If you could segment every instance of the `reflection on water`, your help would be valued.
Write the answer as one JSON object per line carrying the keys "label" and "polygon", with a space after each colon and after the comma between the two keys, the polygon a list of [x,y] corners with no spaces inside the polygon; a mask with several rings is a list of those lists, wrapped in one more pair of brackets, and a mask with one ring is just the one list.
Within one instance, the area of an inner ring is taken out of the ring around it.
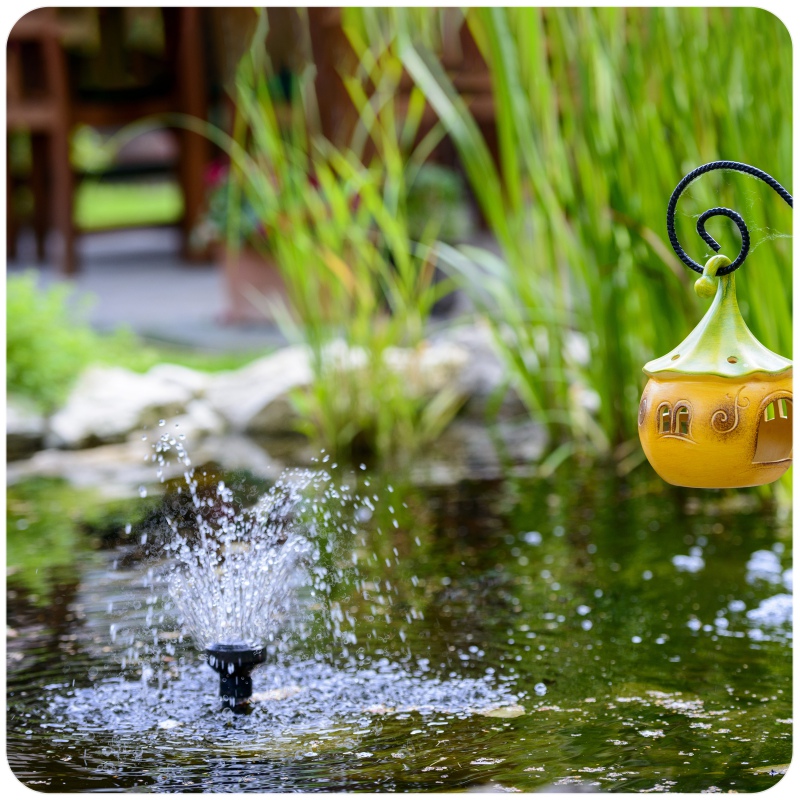
{"label": "reflection on water", "polygon": [[[544,481],[519,480],[424,490],[402,488],[400,479],[359,476],[361,497],[382,497],[360,520],[348,552],[334,549],[331,562],[341,567],[353,555],[360,567],[330,598],[354,639],[346,648],[321,621],[331,610],[307,593],[301,599],[308,638],[285,643],[253,676],[258,705],[249,717],[218,712],[216,677],[172,626],[161,562],[144,556],[142,536],[155,540],[157,514],[145,519],[107,550],[82,550],[72,563],[9,564],[8,754],[13,770],[28,786],[47,791],[108,790],[141,787],[156,791],[208,790],[435,791],[482,786],[498,790],[757,791],[775,784],[791,757],[791,632],[786,599],[791,593],[790,523],[761,505],[756,492],[695,492],[664,486],[645,470],[624,482],[603,470]],[[31,510],[11,505],[10,537],[37,535],[35,527],[16,526]]]}

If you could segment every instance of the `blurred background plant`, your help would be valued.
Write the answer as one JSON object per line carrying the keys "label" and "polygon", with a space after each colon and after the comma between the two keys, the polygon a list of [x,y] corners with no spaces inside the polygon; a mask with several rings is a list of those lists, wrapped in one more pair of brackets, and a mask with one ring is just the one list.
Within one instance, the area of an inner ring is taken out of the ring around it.
{"label": "blurred background plant", "polygon": [[79,374],[93,359],[99,337],[87,324],[78,322],[79,310],[68,306],[70,288],[64,285],[56,285],[44,292],[40,291],[34,272],[9,278],[7,286],[7,388],[9,393],[25,397],[44,410],[50,411],[63,401]]}
{"label": "blurred background plant", "polygon": [[[419,177],[426,158],[443,133],[439,125],[415,142],[425,99],[416,88],[405,113],[400,113],[393,102],[402,71],[392,29],[369,11],[344,11],[342,25],[359,63],[345,83],[359,118],[347,145],[336,146],[319,131],[312,65],[297,77],[289,108],[277,108],[270,90],[271,69],[263,46],[269,17],[263,12],[250,50],[242,60],[237,74],[231,181],[238,181],[243,199],[238,205],[234,189],[228,194],[235,210],[228,215],[230,230],[240,229],[235,216],[239,208],[252,207],[270,234],[267,245],[286,283],[288,303],[262,297],[263,308],[277,319],[290,340],[307,344],[312,352],[313,387],[294,396],[302,417],[302,430],[337,453],[409,455],[440,432],[457,411],[462,399],[451,386],[431,386],[423,376],[424,338],[435,302],[449,291],[449,283],[435,280],[435,264],[430,260],[431,247],[453,202],[431,213],[423,226],[419,214],[424,205],[417,194],[416,206],[409,211],[410,188]],[[437,183],[443,196],[454,196],[454,184],[436,176],[420,180]],[[411,352],[400,372],[391,365],[401,356],[398,347]]]}
{"label": "blurred background plant", "polygon": [[[268,248],[269,236],[255,208],[246,198],[242,198],[231,183],[228,163],[217,161],[210,166],[206,173],[208,192],[206,200],[207,208],[205,215],[193,233],[199,247],[221,243],[229,239],[236,242],[239,248],[246,246]],[[231,215],[235,215],[235,230],[232,226]],[[232,203],[232,191],[234,199]]]}
{"label": "blurred background plant", "polygon": [[[680,178],[694,166],[723,157],[753,163],[785,181],[792,173],[790,38],[779,19],[758,9],[581,9],[477,8],[467,11],[468,26],[490,69],[496,112],[498,159],[496,163],[470,112],[412,16],[389,10],[402,34],[402,62],[448,129],[488,226],[497,239],[501,256],[473,247],[439,248],[494,327],[497,342],[530,414],[548,421],[554,443],[602,454],[614,449],[630,468],[643,459],[636,438],[635,406],[643,384],[642,363],[676,345],[698,321],[704,309],[690,290],[693,278],[669,249],[662,226],[667,199]],[[766,345],[784,354],[791,353],[791,243],[772,233],[791,230],[791,212],[755,182],[719,174],[696,183],[679,208],[678,234],[685,247],[701,261],[711,254],[693,229],[696,215],[717,204],[740,209],[759,242],[770,242],[752,255],[738,282],[747,321]],[[713,234],[733,258],[739,250],[738,235],[718,221]],[[765,59],[762,53],[778,49],[784,56]]]}
{"label": "blurred background plant", "polygon": [[[279,32],[282,61],[271,63],[265,43],[278,11],[241,12],[242,29],[259,20],[239,66],[231,66],[229,120],[217,114],[217,126],[184,112],[182,119],[193,137],[202,129],[223,154],[211,177],[203,243],[219,238],[230,252],[253,248],[281,274],[281,291],[268,296],[252,287],[248,297],[292,341],[307,344],[312,354],[313,386],[294,395],[303,433],[338,453],[414,454],[455,418],[462,400],[445,370],[433,381],[424,361],[429,335],[439,327],[456,327],[465,316],[435,317],[453,288],[470,296],[478,318],[488,320],[509,378],[533,420],[548,426],[550,469],[571,455],[612,456],[623,474],[643,462],[635,421],[645,362],[676,345],[700,319],[705,305],[690,291],[694,277],[669,249],[663,226],[667,198],[683,174],[701,163],[725,157],[752,163],[786,182],[792,168],[791,39],[779,19],[765,11],[741,8],[489,8],[459,9],[345,8],[323,16],[321,31],[343,36],[332,67],[311,40],[311,12],[299,8]],[[765,346],[789,356],[791,352],[791,212],[766,187],[741,175],[714,173],[693,184],[678,208],[678,237],[697,261],[711,254],[693,230],[696,215],[717,204],[739,209],[749,224],[755,246],[737,284],[744,317]],[[67,318],[65,289],[37,299],[24,279],[9,288],[9,388],[52,408],[82,365],[109,349]],[[108,136],[83,126],[72,133],[72,158],[83,174],[89,228],[139,211],[118,208],[103,193],[114,176],[93,182],[148,123],[142,119]],[[139,164],[139,209],[177,208]],[[731,258],[739,251],[738,235],[729,223],[714,219],[709,228]],[[352,113],[352,122],[333,132],[323,122],[323,103]],[[481,68],[467,76],[454,68],[453,41]],[[22,172],[32,156],[17,135],[10,140],[11,160]],[[150,363],[152,349],[131,347],[117,356],[123,364]],[[336,74],[345,99],[330,103],[318,81]],[[178,114],[167,114],[157,124],[178,127]]]}
{"label": "blurred background plant", "polygon": [[46,413],[52,412],[65,401],[76,380],[85,368],[95,363],[116,364],[138,372],[144,372],[159,363],[170,362],[208,371],[218,371],[237,368],[252,360],[252,353],[206,353],[165,344],[145,343],[128,328],[119,325],[113,332],[102,333],[95,330],[85,319],[88,304],[75,296],[73,286],[58,282],[45,289],[38,285],[36,273],[30,271],[22,274],[9,276],[6,283],[6,362],[8,395],[32,402],[35,408]]}

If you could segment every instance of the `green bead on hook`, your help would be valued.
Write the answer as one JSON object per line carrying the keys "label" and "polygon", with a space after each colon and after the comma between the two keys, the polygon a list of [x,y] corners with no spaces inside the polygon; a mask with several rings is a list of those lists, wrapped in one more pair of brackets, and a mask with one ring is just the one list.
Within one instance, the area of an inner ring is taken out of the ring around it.
{"label": "green bead on hook", "polygon": [[716,275],[718,271],[732,263],[729,258],[722,254],[718,254],[711,257],[706,263],[703,270],[703,275],[694,283],[694,289],[697,295],[702,298],[709,299],[715,296],[719,279]]}

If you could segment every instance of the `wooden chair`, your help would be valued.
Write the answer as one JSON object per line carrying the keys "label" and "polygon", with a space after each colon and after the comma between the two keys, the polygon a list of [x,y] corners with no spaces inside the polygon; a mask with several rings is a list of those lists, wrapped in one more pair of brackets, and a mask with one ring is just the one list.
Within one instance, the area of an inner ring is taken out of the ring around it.
{"label": "wooden chair", "polygon": [[[74,206],[76,179],[69,157],[69,136],[76,125],[84,124],[99,127],[119,127],[147,116],[177,112],[204,119],[207,111],[205,66],[201,8],[161,8],[164,33],[163,63],[155,80],[132,86],[88,87],[79,78],[92,58],[99,60],[99,72],[102,76],[103,57],[114,58],[119,51],[115,40],[123,29],[125,8],[98,8],[100,46],[98,54],[69,53],[63,43],[65,27],[54,8],[39,9],[23,16],[10,33],[8,50],[8,129],[30,131],[33,155],[31,179],[34,199],[34,223],[38,256],[43,257],[45,233],[49,223],[59,232],[63,247],[60,262],[61,271],[69,275],[76,270]],[[190,245],[190,234],[201,213],[204,196],[203,171],[208,160],[209,144],[203,136],[178,127],[174,129],[179,141],[177,164],[162,165],[176,170],[183,197],[184,209],[182,225],[184,257],[195,256]],[[9,218],[9,251],[13,252],[16,220]],[[45,200],[49,193],[51,209]]]}
{"label": "wooden chair", "polygon": [[[9,35],[7,51],[7,131],[28,131],[31,136],[31,184],[34,202],[33,223],[39,260],[44,258],[45,238],[50,218],[62,241],[61,270],[68,275],[75,271],[73,211],[74,178],[69,159],[69,107],[66,65],[55,8],[41,8],[24,15],[16,24]],[[7,171],[7,224],[9,256],[15,253],[17,226],[11,194],[12,180],[10,165]],[[48,194],[53,208],[48,208]]]}

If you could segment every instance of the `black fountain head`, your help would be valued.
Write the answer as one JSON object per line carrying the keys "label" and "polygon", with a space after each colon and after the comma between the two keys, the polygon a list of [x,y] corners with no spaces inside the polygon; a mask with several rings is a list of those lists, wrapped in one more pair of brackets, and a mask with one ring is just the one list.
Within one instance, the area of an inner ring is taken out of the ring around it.
{"label": "black fountain head", "polygon": [[243,710],[252,694],[252,684],[251,673],[254,667],[264,662],[266,658],[266,651],[264,647],[252,646],[241,641],[231,643],[216,643],[206,649],[207,662],[220,676],[220,695],[224,709]]}

